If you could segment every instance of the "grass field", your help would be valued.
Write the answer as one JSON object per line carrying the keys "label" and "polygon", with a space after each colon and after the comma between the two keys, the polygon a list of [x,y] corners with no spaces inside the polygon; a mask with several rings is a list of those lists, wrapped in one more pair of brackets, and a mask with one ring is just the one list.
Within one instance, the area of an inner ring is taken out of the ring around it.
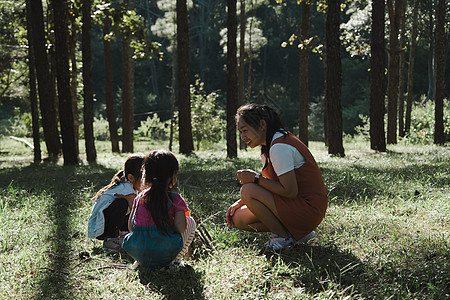
{"label": "grass field", "polygon": [[[241,151],[237,160],[225,159],[225,145],[219,145],[214,150],[198,152],[192,156],[177,155],[181,165],[178,188],[194,213],[202,219],[202,223],[212,237],[214,250],[197,242],[188,268],[144,274],[132,269],[133,260],[125,253],[108,253],[101,250],[101,241],[86,239],[87,222],[92,204],[90,199],[99,188],[105,185],[124,162],[126,154],[111,154],[108,143],[97,143],[98,163],[90,165],[85,162],[75,167],[63,167],[61,162],[32,165],[33,152],[19,142],[4,138],[0,142],[0,299],[371,299],[450,299],[450,147],[444,147],[401,144],[389,147],[385,155],[369,151],[367,141],[345,140],[346,158],[329,157],[323,143],[312,142],[310,147],[322,171],[330,199],[327,215],[317,230],[317,237],[307,244],[277,253],[261,251],[257,248],[269,238],[268,234],[244,233],[228,227],[224,218],[227,207],[238,199],[240,186],[235,175],[236,170],[243,168],[261,169],[258,150]],[[167,148],[166,144],[138,142],[134,145],[138,153],[157,148]]]}

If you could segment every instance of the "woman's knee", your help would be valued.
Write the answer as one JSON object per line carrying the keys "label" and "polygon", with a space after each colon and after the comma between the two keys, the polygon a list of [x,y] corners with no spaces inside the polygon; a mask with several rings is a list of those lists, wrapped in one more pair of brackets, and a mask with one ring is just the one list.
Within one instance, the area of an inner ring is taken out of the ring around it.
{"label": "woman's knee", "polygon": [[253,198],[254,192],[253,184],[249,183],[247,184],[245,184],[241,187],[240,192],[241,201],[246,205],[247,205],[249,201]]}

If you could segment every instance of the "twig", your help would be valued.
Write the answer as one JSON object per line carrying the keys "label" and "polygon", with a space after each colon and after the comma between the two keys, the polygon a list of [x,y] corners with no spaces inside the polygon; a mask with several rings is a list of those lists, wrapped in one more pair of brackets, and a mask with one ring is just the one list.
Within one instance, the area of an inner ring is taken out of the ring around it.
{"label": "twig", "polygon": [[23,143],[32,149],[34,149],[34,146],[30,143],[24,139],[12,136],[10,136],[10,138]]}

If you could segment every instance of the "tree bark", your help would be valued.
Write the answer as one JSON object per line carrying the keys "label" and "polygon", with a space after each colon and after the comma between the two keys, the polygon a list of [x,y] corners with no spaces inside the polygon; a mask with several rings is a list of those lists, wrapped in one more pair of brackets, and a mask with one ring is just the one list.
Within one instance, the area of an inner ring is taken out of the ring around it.
{"label": "tree bark", "polygon": [[445,54],[446,54],[445,39],[446,7],[445,0],[438,0],[438,6],[436,10],[436,39],[435,56],[436,62],[435,66],[436,82],[435,117],[435,121],[434,144],[444,145],[445,141],[444,129],[443,112],[444,91],[445,85],[445,67],[446,63]]}
{"label": "tree bark", "polygon": [[329,0],[326,16],[326,30],[325,34],[326,56],[326,62],[327,66],[326,71],[326,87],[325,94],[327,109],[327,122],[333,126],[328,126],[328,154],[344,157],[345,155],[343,145],[343,132],[342,109],[341,98],[342,78],[342,74],[340,40],[340,0]]}
{"label": "tree bark", "polygon": [[[298,54],[300,55],[299,62],[299,110],[298,114],[299,122],[299,139],[303,141],[304,144],[308,146],[309,139],[308,136],[308,124],[309,102],[309,88],[308,84],[309,72],[308,66],[309,58],[309,47],[303,47]],[[309,25],[310,7],[307,2],[303,1],[301,5],[301,16],[300,37],[300,41],[303,43],[309,36]]]}
{"label": "tree bark", "polygon": [[54,99],[54,91],[52,91],[53,86],[51,82],[51,78],[49,70],[49,64],[46,49],[46,40],[44,26],[42,2],[39,0],[34,0],[30,1],[31,15],[32,31],[33,39],[32,43],[34,47],[36,75],[38,84],[39,101],[42,119],[42,124],[46,146],[49,158],[53,160],[58,157],[61,147],[59,136],[56,112],[56,108],[53,101]]}
{"label": "tree bark", "polygon": [[[238,82],[239,90],[238,103],[237,105],[238,107],[244,104],[245,100],[245,55],[246,57],[245,48],[245,41],[246,21],[245,0],[240,0],[240,38],[239,51]],[[244,141],[239,138],[239,149],[246,149],[246,145]]]}
{"label": "tree bark", "polygon": [[400,53],[398,36],[402,9],[404,0],[387,0],[388,6],[390,23],[389,50],[388,82],[388,114],[387,137],[387,144],[397,144],[397,122],[398,102],[399,80],[399,57]]}
{"label": "tree bark", "polygon": [[79,122],[78,115],[79,117],[77,96],[78,80],[78,74],[76,56],[77,37],[78,39],[76,20],[75,15],[69,14],[70,23],[71,29],[71,33],[68,37],[69,41],[68,43],[69,49],[69,58],[71,66],[71,76],[70,85],[71,91],[72,107],[74,119],[74,131],[77,149],[76,150],[79,154]]}
{"label": "tree bark", "polygon": [[179,151],[183,154],[189,154],[193,152],[194,148],[193,144],[191,116],[190,93],[190,69],[189,46],[189,30],[187,6],[186,0],[176,0],[177,22],[177,41],[178,73],[178,93],[179,115]]}
{"label": "tree bark", "polygon": [[[134,119],[134,70],[133,51],[130,45],[131,45],[132,37],[130,32],[125,29],[122,39],[122,133],[122,152],[134,152],[133,141]],[[133,11],[135,4],[134,0],[128,0],[127,9]]]}
{"label": "tree bark", "polygon": [[399,57],[399,80],[398,103],[398,134],[401,138],[405,136],[404,127],[404,102],[405,90],[404,92],[405,86],[405,73],[404,75],[405,69],[405,40],[406,34],[405,29],[406,9],[407,3],[406,1],[402,8],[400,24],[400,47],[399,52],[400,50]]}
{"label": "tree bark", "polygon": [[371,86],[370,91],[370,137],[371,149],[382,152],[386,151],[385,129],[384,124],[385,102],[385,48],[384,35],[385,21],[384,16],[385,4],[384,0],[372,1],[372,13],[371,48],[371,56],[370,60],[371,64],[370,81]]}
{"label": "tree bark", "polygon": [[74,165],[78,163],[78,154],[77,150],[74,129],[74,122],[72,106],[72,102],[70,88],[70,77],[67,38],[66,22],[67,18],[67,1],[52,1],[51,5],[52,5],[54,16],[55,47],[57,75],[57,82],[59,105],[59,112],[63,145],[63,151],[64,165]]}
{"label": "tree bark", "polygon": [[87,162],[95,162],[97,157],[94,138],[94,130],[93,125],[94,119],[93,102],[93,74],[91,42],[91,12],[92,0],[83,0],[82,5],[82,51],[83,73],[83,83],[84,109],[83,107],[84,119],[85,143]]}
{"label": "tree bark", "polygon": [[227,129],[226,133],[227,143],[227,158],[233,158],[237,157],[237,142],[235,116],[237,108],[238,99],[237,60],[237,25],[236,4],[236,0],[227,0],[227,7],[228,11],[227,18],[227,113],[226,111],[227,119]]}
{"label": "tree bark", "polygon": [[35,62],[33,39],[32,31],[31,16],[31,0],[26,0],[27,24],[28,53],[29,62],[28,60],[29,74],[30,103],[32,122],[32,128],[34,151],[34,163],[38,163],[42,161],[41,152],[39,132],[39,115],[36,85]]}
{"label": "tree bark", "polygon": [[119,145],[119,139],[117,130],[117,126],[115,110],[114,105],[114,87],[113,68],[113,64],[111,44],[109,40],[105,38],[109,35],[110,31],[111,21],[109,15],[106,15],[103,24],[103,44],[104,48],[105,80],[105,94],[106,110],[107,118],[109,126],[109,130],[111,142],[112,152],[118,153],[120,152]]}
{"label": "tree bark", "polygon": [[411,117],[412,106],[413,96],[413,84],[414,74],[415,54],[417,42],[418,26],[418,14],[419,2],[418,0],[414,0],[413,17],[411,39],[409,58],[408,74],[407,91],[406,110],[405,121],[405,131],[406,133],[410,131]]}

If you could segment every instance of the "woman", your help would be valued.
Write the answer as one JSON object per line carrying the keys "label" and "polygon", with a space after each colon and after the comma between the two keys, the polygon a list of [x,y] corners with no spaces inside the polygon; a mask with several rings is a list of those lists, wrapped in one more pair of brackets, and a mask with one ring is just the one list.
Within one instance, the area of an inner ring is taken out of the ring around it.
{"label": "woman", "polygon": [[272,233],[272,237],[265,245],[268,249],[279,250],[297,244],[303,243],[315,236],[314,230],[324,218],[328,203],[326,190],[321,173],[314,158],[307,147],[296,137],[291,133],[285,130],[280,117],[271,107],[265,105],[247,104],[238,109],[235,119],[242,139],[251,149],[261,145],[261,156],[264,167],[260,173],[250,170],[237,170],[237,176],[241,184],[241,199],[230,206],[226,215],[227,223],[242,230]]}

